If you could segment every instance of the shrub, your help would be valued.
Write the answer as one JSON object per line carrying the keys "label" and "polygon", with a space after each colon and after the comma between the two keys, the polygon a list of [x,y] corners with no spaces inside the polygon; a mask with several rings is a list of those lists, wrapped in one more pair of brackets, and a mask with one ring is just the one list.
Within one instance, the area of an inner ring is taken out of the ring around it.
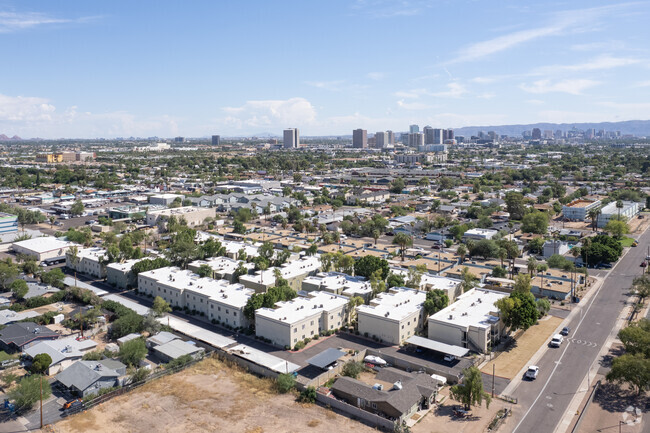
{"label": "shrub", "polygon": [[296,343],[294,347],[294,350],[300,350],[304,348],[305,346],[305,345],[304,341],[300,341]]}
{"label": "shrub", "polygon": [[316,390],[313,386],[309,386],[309,387],[302,391],[298,397],[298,401],[304,403],[314,403],[316,400]]}
{"label": "shrub", "polygon": [[295,377],[291,374],[279,374],[276,380],[276,387],[278,392],[283,394],[291,391],[295,386]]}
{"label": "shrub", "polygon": [[187,354],[188,355],[183,355],[178,358],[171,361],[164,366],[168,369],[170,369],[183,366],[189,363],[194,359],[191,355]]}
{"label": "shrub", "polygon": [[351,361],[351,362],[346,363],[344,367],[343,366],[342,375],[344,376],[353,377],[351,378],[357,379],[359,375],[363,370],[364,369],[363,365],[359,362],[355,361]]}

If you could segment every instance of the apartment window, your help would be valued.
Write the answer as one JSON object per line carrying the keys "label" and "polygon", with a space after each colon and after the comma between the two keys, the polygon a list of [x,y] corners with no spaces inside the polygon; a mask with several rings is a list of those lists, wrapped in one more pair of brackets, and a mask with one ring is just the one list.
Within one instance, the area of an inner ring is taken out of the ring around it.
{"label": "apartment window", "polygon": [[299,330],[296,328],[294,328],[293,331],[295,333]]}
{"label": "apartment window", "polygon": [[295,344],[297,342],[297,338],[294,338],[293,342],[294,341]]}
{"label": "apartment window", "polygon": [[312,320],[310,325],[313,326],[314,325],[314,321]]}
{"label": "apartment window", "polygon": [[212,309],[215,307],[211,304],[210,307]]}
{"label": "apartment window", "polygon": [[305,326],[307,325],[303,324],[302,325],[302,329],[305,329]]}
{"label": "apartment window", "polygon": [[219,305],[218,310],[219,311],[221,311],[221,307]]}
{"label": "apartment window", "polygon": [[314,330],[311,330],[311,335],[314,335]]}
{"label": "apartment window", "polygon": [[334,316],[332,315],[331,315],[330,318],[332,321]]}
{"label": "apartment window", "polygon": [[237,313],[235,310],[233,313],[234,318],[235,317],[237,317]]}
{"label": "apartment window", "polygon": [[404,329],[404,325],[402,324],[401,328]]}
{"label": "apartment window", "polygon": [[200,303],[203,303],[203,299],[200,299]]}
{"label": "apartment window", "polygon": [[376,403],[372,403],[371,405],[373,409],[377,409],[377,407]]}
{"label": "apartment window", "polygon": [[225,312],[227,313],[225,314],[229,314],[229,310],[227,308]]}

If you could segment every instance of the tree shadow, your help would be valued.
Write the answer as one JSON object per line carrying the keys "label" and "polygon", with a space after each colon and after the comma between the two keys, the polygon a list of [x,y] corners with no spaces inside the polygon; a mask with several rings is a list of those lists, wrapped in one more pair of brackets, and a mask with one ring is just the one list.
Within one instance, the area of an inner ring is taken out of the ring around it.
{"label": "tree shadow", "polygon": [[615,345],[610,349],[608,353],[603,356],[599,362],[601,367],[610,368],[614,359],[619,357],[625,353],[624,347],[621,345]]}
{"label": "tree shadow", "polygon": [[627,407],[631,406],[645,408],[650,405],[650,397],[643,395],[639,396],[634,392],[628,389],[624,389],[618,384],[603,382],[596,392],[594,399],[594,403],[599,405],[603,409],[609,412],[616,413],[624,412]]}

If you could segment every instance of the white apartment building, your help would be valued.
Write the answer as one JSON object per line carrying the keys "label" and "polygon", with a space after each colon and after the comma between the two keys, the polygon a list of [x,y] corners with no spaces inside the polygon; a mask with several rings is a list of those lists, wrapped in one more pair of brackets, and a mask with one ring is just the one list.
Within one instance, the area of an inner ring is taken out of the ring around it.
{"label": "white apartment building", "polygon": [[[451,303],[462,293],[461,280],[427,273],[423,273],[420,282],[418,289],[424,291],[430,291],[436,289],[444,290],[448,296]],[[408,276],[408,271],[403,268],[391,267],[389,272],[402,276],[405,280]]]}
{"label": "white apartment building", "polygon": [[563,217],[568,220],[580,221],[584,221],[588,216],[590,210],[601,206],[601,201],[599,200],[576,199],[569,203],[563,206],[562,211]]}
{"label": "white apartment building", "polygon": [[[601,214],[598,216],[597,225],[600,228],[605,227],[609,221],[613,218],[618,217],[619,213],[619,210],[616,206],[616,202],[612,202],[604,206],[601,210]],[[623,201],[623,208],[620,209],[620,216],[626,220],[630,219],[639,213],[640,209],[640,204],[635,202]]]}
{"label": "white apartment building", "polygon": [[132,259],[119,263],[111,263],[106,266],[106,282],[117,288],[126,289],[129,287],[136,287],[137,281],[137,276],[132,271],[133,265],[145,259]]}
{"label": "white apartment building", "polygon": [[426,298],[426,293],[415,289],[393,287],[389,291],[380,294],[367,305],[357,306],[357,313],[358,329],[361,334],[390,344],[400,344],[423,328],[425,318],[423,304]]}
{"label": "white apartment building", "polygon": [[234,282],[234,275],[240,264],[243,264],[244,267],[249,270],[254,268],[254,264],[245,262],[227,257],[215,257],[204,260],[199,260],[189,263],[188,268],[190,270],[198,273],[199,268],[203,265],[209,266],[212,270],[211,278],[222,280],[226,280],[230,282]]}
{"label": "white apartment building", "polygon": [[351,276],[347,274],[336,272],[320,272],[315,275],[309,276],[304,279],[302,283],[302,290],[307,292],[322,291],[350,297],[358,296],[368,300],[372,292],[370,282],[363,277]]}
{"label": "white apartment building", "polygon": [[148,295],[161,297],[173,307],[184,308],[196,313],[203,320],[226,325],[236,328],[249,326],[248,320],[243,316],[243,310],[249,298],[255,292],[239,284],[232,284],[225,280],[217,280],[210,278],[202,278],[189,270],[182,270],[176,267],[166,267],[140,273],[138,277],[138,289]]}
{"label": "white apartment building", "polygon": [[146,224],[150,226],[164,226],[167,220],[172,216],[173,216],[179,220],[184,219],[187,223],[188,228],[202,225],[205,219],[209,217],[214,219],[216,216],[216,208],[209,208],[189,206],[175,208],[155,210],[149,211],[146,216]]}
{"label": "white apartment building", "polygon": [[507,293],[475,288],[470,290],[458,297],[457,301],[446,308],[429,317],[428,322],[428,338],[435,341],[462,347],[482,353],[487,352],[492,341],[499,340],[505,329],[494,304],[497,300],[507,297]]}
{"label": "white apartment building", "polygon": [[92,247],[90,248],[82,248],[78,249],[76,264],[70,254],[66,255],[66,266],[73,271],[87,275],[96,278],[106,278],[106,266],[101,263],[101,261],[104,257],[107,251],[98,247]]}
{"label": "white apartment building", "polygon": [[324,292],[310,292],[307,297],[299,297],[289,301],[276,303],[275,308],[261,308],[256,310],[255,317],[256,335],[270,340],[274,345],[293,348],[295,344],[307,338],[312,338],[322,332],[339,328],[347,322],[347,310],[348,298],[330,293]]}
{"label": "white apartment building", "polygon": [[305,278],[318,272],[321,266],[320,257],[316,255],[302,257],[301,259],[285,263],[279,268],[272,267],[263,271],[258,271],[252,275],[240,276],[240,282],[245,286],[254,290],[258,293],[265,293],[270,287],[274,287],[276,283],[275,269],[279,269],[282,277],[287,280],[290,287],[297,291],[301,290],[302,282]]}

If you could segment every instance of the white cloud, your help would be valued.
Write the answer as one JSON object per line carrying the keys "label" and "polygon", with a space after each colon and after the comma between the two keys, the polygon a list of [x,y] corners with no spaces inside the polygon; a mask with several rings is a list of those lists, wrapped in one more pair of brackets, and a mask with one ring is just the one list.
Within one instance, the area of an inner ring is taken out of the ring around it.
{"label": "white cloud", "polygon": [[56,107],[50,100],[41,97],[23,96],[0,95],[0,132],[9,135],[18,135],[24,138],[40,137],[45,138],[77,138],[100,137],[133,136],[151,136],[155,135],[168,136],[178,135],[177,119],[164,115],[155,117],[141,118],[127,112],[122,111],[103,113],[94,113],[86,111],[78,111],[78,107],[72,106],[60,111]]}
{"label": "white cloud", "polygon": [[603,55],[586,62],[572,65],[555,65],[543,67],[536,70],[540,73],[550,73],[567,71],[574,72],[601,70],[610,69],[637,64],[641,62],[641,60],[637,58],[625,57],[615,57],[608,55]]}
{"label": "white cloud", "polygon": [[442,97],[457,98],[461,96],[466,93],[467,93],[467,89],[461,84],[457,82],[452,82],[447,84],[448,91],[433,93],[430,95],[437,97]]}
{"label": "white cloud", "polygon": [[383,79],[385,75],[384,73],[380,72],[371,72],[367,74],[367,76],[368,78],[375,81],[379,81]]}
{"label": "white cloud", "polygon": [[396,2],[392,0],[357,0],[351,6],[352,9],[365,14],[373,18],[381,18],[408,17],[418,15],[428,8],[434,5],[428,0],[401,0]]}
{"label": "white cloud", "polygon": [[494,92],[484,92],[486,93],[479,94],[478,93],[477,98],[482,99],[491,99],[497,96],[496,95]]}
{"label": "white cloud", "polygon": [[634,84],[634,87],[650,87],[650,80],[646,80],[648,81],[641,81]]}
{"label": "white cloud", "polygon": [[494,38],[472,44],[461,49],[456,57],[448,63],[454,63],[478,60],[483,58],[538,39],[566,34],[587,31],[594,31],[597,27],[597,20],[613,12],[617,9],[629,6],[630,2],[621,4],[577,10],[564,11],[554,14],[547,25],[531,29],[516,31]]}
{"label": "white cloud", "polygon": [[562,93],[566,93],[574,95],[580,95],[585,90],[600,84],[600,82],[587,79],[567,79],[554,82],[547,79],[534,81],[531,85],[523,84],[519,85],[521,89],[527,92],[537,94],[542,94],[555,92]]}
{"label": "white cloud", "polygon": [[15,13],[17,12],[4,12],[0,11],[0,33],[9,33],[17,31],[45,25],[55,24],[78,23],[89,21],[97,17],[84,17],[72,19],[62,18],[55,18],[41,13],[29,12]]}
{"label": "white cloud", "polygon": [[307,85],[318,88],[333,91],[341,91],[341,86],[346,82],[343,80],[334,80],[332,81],[304,81]]}
{"label": "white cloud", "polygon": [[529,99],[524,102],[534,105],[543,105],[545,102],[543,100],[535,99]]}
{"label": "white cloud", "polygon": [[422,110],[431,109],[432,107],[433,106],[420,102],[405,102],[403,99],[398,101],[397,102],[398,107],[403,109],[410,110]]}
{"label": "white cloud", "polygon": [[404,91],[398,91],[393,94],[395,96],[399,98],[408,99],[416,99],[424,95],[428,94],[428,93],[427,89],[423,88],[419,88],[415,89],[412,89]]}
{"label": "white cloud", "polygon": [[243,105],[239,107],[224,107],[223,110],[229,115],[220,120],[226,125],[238,130],[250,130],[250,128],[271,127],[276,127],[283,124],[287,127],[294,125],[308,125],[313,123],[316,118],[316,111],[312,104],[306,99],[300,97],[296,97],[285,100],[258,100],[248,101]]}

